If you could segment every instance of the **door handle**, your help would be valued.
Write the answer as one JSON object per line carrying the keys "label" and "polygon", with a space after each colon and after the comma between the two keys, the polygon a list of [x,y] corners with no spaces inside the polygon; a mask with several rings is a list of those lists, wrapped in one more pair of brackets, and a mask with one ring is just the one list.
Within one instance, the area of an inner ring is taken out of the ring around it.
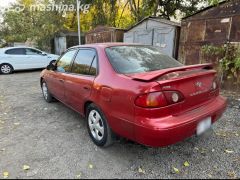
{"label": "door handle", "polygon": [[90,88],[86,86],[84,86],[83,89],[86,90],[90,90]]}
{"label": "door handle", "polygon": [[60,82],[63,83],[64,83],[64,80],[63,79],[59,79]]}

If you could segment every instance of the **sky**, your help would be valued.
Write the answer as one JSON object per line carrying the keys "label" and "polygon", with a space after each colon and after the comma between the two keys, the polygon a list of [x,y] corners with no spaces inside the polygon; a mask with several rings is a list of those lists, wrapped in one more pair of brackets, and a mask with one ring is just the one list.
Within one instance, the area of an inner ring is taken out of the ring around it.
{"label": "sky", "polygon": [[[0,10],[1,12],[2,8],[4,8],[8,7],[11,3],[16,2],[16,0],[0,0]],[[2,20],[2,16],[0,12],[0,23],[1,23],[3,19]]]}
{"label": "sky", "polygon": [[1,7],[8,7],[10,3],[15,2],[17,1],[15,0],[0,0],[1,1],[0,4]]}

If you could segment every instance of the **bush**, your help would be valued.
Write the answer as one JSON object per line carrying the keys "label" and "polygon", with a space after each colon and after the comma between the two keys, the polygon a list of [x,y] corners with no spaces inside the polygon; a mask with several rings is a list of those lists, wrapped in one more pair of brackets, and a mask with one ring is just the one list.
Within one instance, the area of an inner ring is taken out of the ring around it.
{"label": "bush", "polygon": [[217,65],[217,70],[221,77],[222,83],[224,83],[224,80],[228,80],[230,79],[238,86],[240,86],[240,46],[237,46],[230,43],[220,46],[206,45],[205,44],[202,48],[202,51],[203,55],[210,56],[215,56],[219,57]]}

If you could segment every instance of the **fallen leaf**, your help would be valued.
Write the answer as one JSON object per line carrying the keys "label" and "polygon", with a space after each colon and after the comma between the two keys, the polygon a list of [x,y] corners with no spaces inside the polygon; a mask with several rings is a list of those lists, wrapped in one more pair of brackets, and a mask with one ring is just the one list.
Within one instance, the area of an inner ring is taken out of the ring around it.
{"label": "fallen leaf", "polygon": [[200,149],[198,147],[194,147],[194,149],[198,151]]}
{"label": "fallen leaf", "polygon": [[19,123],[14,123],[15,126],[19,126],[21,124]]}
{"label": "fallen leaf", "polygon": [[9,177],[9,172],[3,172],[3,178],[5,178],[5,179]]}
{"label": "fallen leaf", "polygon": [[139,166],[138,172],[144,174],[145,174],[145,170],[140,167]]}
{"label": "fallen leaf", "polygon": [[226,137],[228,135],[224,132],[216,132],[214,133],[218,136]]}
{"label": "fallen leaf", "polygon": [[185,164],[184,165],[185,167],[189,167],[190,165],[187,161],[183,163]]}
{"label": "fallen leaf", "polygon": [[236,175],[234,171],[230,172],[228,172],[228,176],[231,178],[236,178]]}
{"label": "fallen leaf", "polygon": [[240,157],[237,157],[233,159],[233,162],[238,162],[239,161],[240,163]]}
{"label": "fallen leaf", "polygon": [[179,174],[180,173],[179,169],[178,169],[174,167],[173,166],[174,173]]}
{"label": "fallen leaf", "polygon": [[234,133],[236,134],[234,135],[238,137],[240,135],[238,133]]}
{"label": "fallen leaf", "polygon": [[214,177],[210,174],[208,174],[208,177],[210,178]]}
{"label": "fallen leaf", "polygon": [[26,165],[24,165],[23,168],[23,170],[29,170],[30,168],[30,166]]}
{"label": "fallen leaf", "polygon": [[80,179],[82,175],[80,172],[77,176],[76,174],[76,178]]}
{"label": "fallen leaf", "polygon": [[89,168],[92,169],[93,169],[93,165],[91,164],[89,164]]}
{"label": "fallen leaf", "polygon": [[234,151],[226,149],[225,152],[230,154],[233,153],[234,153]]}

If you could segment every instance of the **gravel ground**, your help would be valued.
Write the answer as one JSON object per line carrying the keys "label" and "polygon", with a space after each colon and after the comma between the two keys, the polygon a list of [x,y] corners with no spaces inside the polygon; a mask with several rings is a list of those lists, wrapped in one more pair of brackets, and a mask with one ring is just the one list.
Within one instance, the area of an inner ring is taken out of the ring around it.
{"label": "gravel ground", "polygon": [[[33,72],[19,72],[12,75],[4,76],[0,75],[0,178],[3,178],[3,173],[10,178],[229,178],[240,178],[240,101],[231,98],[228,109],[224,115],[214,126],[212,130],[200,137],[192,137],[175,145],[164,148],[149,148],[123,139],[117,142],[111,147],[104,149],[97,147],[92,143],[88,135],[85,121],[75,112],[58,102],[49,104],[44,101],[42,97],[39,85],[39,77],[40,71]],[[29,170],[23,169],[24,164],[30,167],[24,167]]]}

